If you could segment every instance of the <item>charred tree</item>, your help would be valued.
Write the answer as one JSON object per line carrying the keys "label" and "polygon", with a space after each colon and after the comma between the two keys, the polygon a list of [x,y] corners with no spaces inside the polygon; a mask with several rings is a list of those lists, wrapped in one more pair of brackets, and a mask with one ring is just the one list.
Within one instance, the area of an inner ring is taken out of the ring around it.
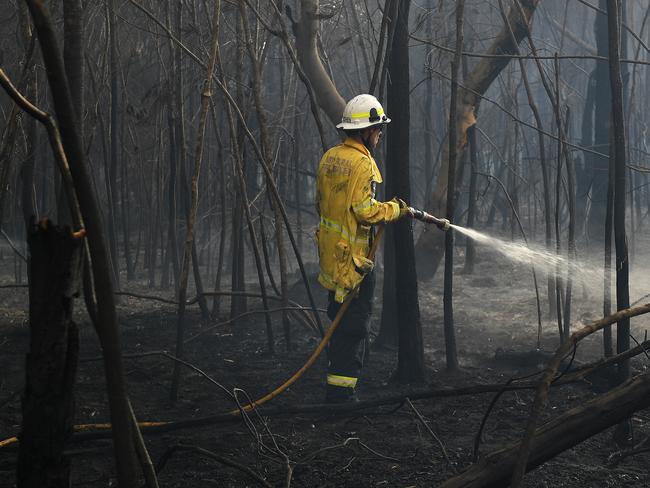
{"label": "charred tree", "polygon": [[119,259],[117,239],[117,176],[120,153],[119,127],[122,123],[119,119],[120,111],[120,93],[118,80],[119,72],[119,64],[117,22],[115,10],[115,0],[108,0],[107,9],[109,32],[110,85],[110,127],[109,131],[110,143],[110,160],[105,162],[109,166],[108,177],[106,183],[109,203],[108,208],[108,226],[110,257],[112,266],[113,278],[116,288],[120,288]]}
{"label": "charred tree", "polygon": [[[458,78],[462,53],[464,0],[459,0],[456,4],[456,40],[455,51],[451,66],[451,87],[448,138],[449,147],[448,152],[449,158],[447,170],[446,218],[453,222],[456,196],[456,170],[457,154],[459,149],[457,140],[458,132]],[[445,256],[443,304],[444,308],[444,328],[446,359],[447,370],[458,370],[458,362],[453,313],[453,266],[454,234],[452,230],[445,232]]]}
{"label": "charred tree", "polygon": [[[382,293],[380,328],[379,333],[373,344],[376,348],[394,348],[398,346],[398,331],[399,317],[397,313],[397,308],[396,297],[397,291],[395,282],[396,268],[397,266],[395,248],[394,226],[388,226],[384,232],[384,267]],[[390,180],[387,179],[386,189],[391,186]],[[387,167],[387,178],[390,174],[391,168]],[[391,136],[389,133],[388,139],[389,145],[391,140]],[[389,83],[389,94],[391,86]]]}
{"label": "charred tree", "polygon": [[[592,154],[587,151],[583,151],[582,157],[576,168],[577,173],[576,218],[578,222],[582,222],[582,226],[581,230],[587,232],[587,227],[585,221],[589,199],[589,193],[591,188],[593,167]],[[593,148],[594,129],[595,91],[596,85],[595,74],[595,70],[590,73],[587,82],[584,107],[582,114],[581,135],[581,145],[586,148]]]}
{"label": "charred tree", "polygon": [[[241,188],[236,193],[232,209],[231,260],[231,291],[246,292],[245,274],[244,232],[245,220],[245,206],[249,193],[242,195]],[[243,129],[241,122],[237,121],[236,125],[230,128],[232,137],[236,137],[235,142],[231,141],[231,148],[238,150],[237,154],[233,154],[233,159],[240,158],[244,167],[246,183],[250,183],[250,164],[246,164],[246,159]],[[244,46],[238,41],[237,50],[236,68],[237,86],[237,106],[243,106],[243,95],[242,91],[243,79],[243,72]],[[234,318],[247,310],[247,297],[243,294],[231,298],[230,317]],[[241,17],[236,22],[238,39],[241,39],[242,32]],[[247,184],[247,192],[251,192],[252,188]]]}
{"label": "charred tree", "polygon": [[[608,160],[612,101],[612,94],[608,72],[608,63],[604,60],[597,60],[594,75],[595,89],[594,96],[595,104],[593,149],[602,155],[591,154],[591,176],[592,182],[590,196],[591,207],[588,218],[588,237],[596,243],[602,243],[605,234],[604,225],[606,218],[606,200],[608,180]],[[595,25],[595,32],[598,55],[607,58],[609,54],[608,33],[608,21],[607,16],[596,12]],[[599,0],[599,8],[606,11],[608,0]]]}
{"label": "charred tree", "polygon": [[[83,79],[83,32],[83,6],[80,0],[63,0],[63,56],[66,74],[69,81],[71,94],[80,131],[83,139],[83,90],[84,86]],[[60,225],[70,225],[72,220],[67,203],[65,192],[59,188],[57,205],[58,221]],[[57,175],[57,187],[59,182]]]}
{"label": "charred tree", "polygon": [[[612,260],[613,210],[615,178],[615,156],[613,153],[613,146],[610,145],[608,180],[605,227],[604,256],[603,281],[603,316],[605,317],[611,314],[611,307],[612,301],[611,294],[612,272],[611,266]],[[603,349],[605,357],[610,357],[614,355],[613,348],[613,343],[612,330],[611,326],[607,326],[603,331]]]}
{"label": "charred tree", "polygon": [[[388,112],[393,117],[392,125],[388,133],[387,164],[387,196],[394,194],[408,202],[411,198],[409,163],[410,125],[409,93],[410,89],[409,64],[409,24],[410,0],[400,2],[396,10],[395,29],[392,46],[389,54],[388,67],[390,78],[388,85]],[[395,259],[394,264],[394,285],[396,293],[396,314],[398,318],[398,363],[395,379],[402,383],[424,380],[424,354],[413,237],[413,225],[411,219],[401,219],[394,224],[393,241]]]}
{"label": "charred tree", "polygon": [[[25,227],[27,229],[33,217],[38,219],[38,215],[34,185],[34,176],[36,164],[36,152],[39,140],[39,136],[35,118],[31,117],[25,122],[26,128],[26,149],[27,153],[20,169],[20,174],[22,186],[21,197],[21,205]],[[30,23],[26,5],[20,2],[19,11],[22,39],[26,53],[25,70],[26,78],[26,94],[29,99],[36,101],[38,97],[38,86],[35,67],[32,60],[36,39]]]}
{"label": "charred tree", "polygon": [[83,112],[84,108],[83,99],[84,80],[83,71],[83,55],[84,51],[83,46],[84,27],[83,6],[81,0],[63,0],[64,20],[64,49],[63,53],[66,75],[69,81],[71,94],[79,126],[80,133],[83,134]]}
{"label": "charred tree", "polygon": [[[621,68],[621,14],[620,10],[621,4],[619,0],[607,0],[608,18],[608,40],[610,57],[609,62],[609,76],[611,91],[611,101],[612,123],[615,164],[614,207],[614,236],[616,255],[616,290],[617,310],[627,309],[629,305],[629,266],[626,231],[626,180],[627,174],[626,161],[627,155],[624,116],[623,83]],[[630,318],[625,318],[617,323],[617,353],[626,352],[630,347]],[[617,431],[617,438],[624,442],[629,442],[631,435],[631,422],[623,422]],[[618,380],[621,384],[630,377],[630,367],[629,360],[625,360],[618,365]]]}
{"label": "charred tree", "polygon": [[[161,288],[168,289],[170,280],[168,267],[172,267],[175,289],[178,285],[180,272],[179,263],[178,242],[176,225],[177,215],[177,204],[178,170],[179,166],[178,159],[178,138],[176,128],[176,119],[181,116],[177,112],[177,106],[174,95],[180,71],[178,64],[178,56],[175,52],[181,48],[176,47],[170,37],[168,45],[168,53],[172,64],[166,82],[166,88],[168,92],[167,105],[167,114],[169,162],[170,169],[167,185],[167,243],[165,247],[165,255],[161,277]],[[167,28],[171,32],[172,5],[168,3],[165,7]],[[180,32],[176,32],[178,39],[182,39]]]}
{"label": "charred tree", "polygon": [[30,346],[26,361],[26,379],[22,405],[22,422],[17,469],[17,486],[21,488],[67,488],[70,484],[70,461],[63,453],[66,443],[72,435],[74,407],[74,387],[79,351],[79,335],[77,327],[72,318],[74,298],[78,293],[81,272],[83,240],[73,235],[69,228],[59,228],[44,220],[37,225],[32,224],[28,232],[28,244],[30,253],[29,274],[29,310]]}
{"label": "charred tree", "polygon": [[[227,228],[227,186],[225,170],[223,145],[219,131],[219,127],[216,116],[214,103],[211,103],[211,111],[213,126],[218,144],[218,151],[217,155],[219,176],[219,186],[218,191],[220,206],[220,219],[221,227],[219,235],[218,258],[215,276],[215,290],[220,290],[221,286],[224,259]],[[219,295],[215,295],[212,305],[211,316],[213,320],[219,317],[221,302]]]}

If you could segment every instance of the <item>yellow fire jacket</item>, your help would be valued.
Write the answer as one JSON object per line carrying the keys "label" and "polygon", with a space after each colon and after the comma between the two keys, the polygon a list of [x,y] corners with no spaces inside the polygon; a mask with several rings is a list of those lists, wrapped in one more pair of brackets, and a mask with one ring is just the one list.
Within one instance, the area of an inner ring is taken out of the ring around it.
{"label": "yellow fire jacket", "polygon": [[318,246],[320,266],[319,282],[327,289],[335,292],[335,300],[341,304],[347,295],[362,281],[364,274],[372,270],[374,263],[366,257],[369,251],[371,225],[396,220],[400,214],[400,208],[397,202],[380,202],[375,199],[375,186],[383,181],[375,161],[366,147],[352,138],[347,138],[343,143],[328,150],[323,156],[319,164],[317,179],[316,206],[320,219],[320,223],[316,235]]}

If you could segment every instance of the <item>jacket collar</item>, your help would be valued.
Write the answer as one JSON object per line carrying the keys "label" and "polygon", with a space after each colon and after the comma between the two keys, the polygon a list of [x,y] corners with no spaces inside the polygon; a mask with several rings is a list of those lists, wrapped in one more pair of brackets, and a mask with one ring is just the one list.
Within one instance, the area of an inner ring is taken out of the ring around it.
{"label": "jacket collar", "polygon": [[347,137],[343,143],[345,145],[355,149],[362,153],[364,155],[368,157],[372,158],[372,155],[371,155],[369,150],[368,149],[365,145],[350,137]]}
{"label": "jacket collar", "polygon": [[378,167],[374,158],[368,149],[364,144],[360,143],[354,139],[347,137],[343,143],[343,145],[354,149],[358,151],[370,159],[372,167],[373,176],[373,180],[377,183],[383,183],[383,179]]}

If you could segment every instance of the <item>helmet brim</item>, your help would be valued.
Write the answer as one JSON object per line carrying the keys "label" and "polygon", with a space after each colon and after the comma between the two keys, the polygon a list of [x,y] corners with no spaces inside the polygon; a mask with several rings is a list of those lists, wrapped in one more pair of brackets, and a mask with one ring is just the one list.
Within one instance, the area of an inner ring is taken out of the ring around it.
{"label": "helmet brim", "polygon": [[349,130],[359,130],[377,125],[385,125],[391,122],[390,118],[386,117],[385,120],[378,122],[369,122],[367,121],[355,123],[353,122],[342,122],[336,125],[336,129]]}

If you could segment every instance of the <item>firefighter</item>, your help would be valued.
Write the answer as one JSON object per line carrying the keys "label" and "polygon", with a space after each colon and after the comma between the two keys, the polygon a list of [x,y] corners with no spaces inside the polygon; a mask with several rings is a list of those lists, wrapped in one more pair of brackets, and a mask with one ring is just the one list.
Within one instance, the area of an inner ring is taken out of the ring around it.
{"label": "firefighter", "polygon": [[382,176],[371,153],[380,141],[385,126],[390,122],[377,98],[368,94],[361,94],[349,101],[345,108],[341,123],[337,125],[347,136],[343,143],[328,150],[320,160],[317,178],[316,205],[320,221],[317,236],[320,266],[319,283],[329,291],[327,314],[333,320],[346,297],[361,283],[357,296],[353,297],[350,306],[330,340],[328,356],[329,362],[327,376],[326,403],[357,402],[355,390],[363,362],[374,288],[373,262],[367,257],[373,238],[372,225],[391,222],[407,215],[412,215],[411,210],[403,201],[396,199],[386,202],[375,200],[376,185],[382,183]]}

